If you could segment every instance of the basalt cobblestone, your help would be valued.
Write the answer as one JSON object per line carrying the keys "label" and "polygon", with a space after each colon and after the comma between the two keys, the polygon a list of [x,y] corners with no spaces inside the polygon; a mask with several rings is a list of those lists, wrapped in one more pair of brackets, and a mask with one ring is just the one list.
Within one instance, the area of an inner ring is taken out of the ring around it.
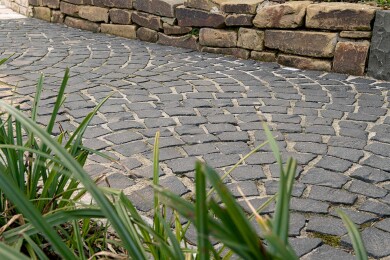
{"label": "basalt cobblestone", "polygon": [[[47,23],[33,19],[0,20],[0,48],[4,57],[14,53],[6,65],[0,67],[0,98],[20,104],[22,109],[28,111],[40,71],[46,75],[40,113],[43,125],[56,98],[65,68],[69,67],[71,73],[64,110],[60,114],[56,127],[57,134],[61,129],[72,131],[92,108],[108,95],[113,94],[87,129],[84,143],[116,158],[117,163],[92,155],[86,168],[92,177],[106,173],[110,186],[123,190],[141,211],[150,214],[153,190],[150,186],[153,138],[157,130],[161,131],[161,184],[179,195],[190,196],[194,193],[194,163],[198,160],[205,161],[222,173],[227,172],[239,159],[266,139],[260,123],[266,121],[273,130],[284,158],[292,156],[298,159],[297,181],[291,202],[292,218],[290,232],[292,245],[303,259],[347,259],[351,257],[349,240],[343,237],[341,248],[332,248],[313,235],[318,233],[342,236],[346,233],[335,210],[342,207],[357,225],[368,223],[373,227],[361,226],[372,257],[390,256],[389,248],[381,242],[390,239],[389,219],[390,215],[390,118],[389,105],[390,83],[339,74],[289,69],[273,63],[261,63],[164,46],[79,30],[56,24]],[[264,147],[235,170],[226,181],[243,207],[247,207],[237,191],[238,185],[256,208],[276,192],[279,169],[269,148]],[[272,213],[275,205],[271,204],[263,213]]]}

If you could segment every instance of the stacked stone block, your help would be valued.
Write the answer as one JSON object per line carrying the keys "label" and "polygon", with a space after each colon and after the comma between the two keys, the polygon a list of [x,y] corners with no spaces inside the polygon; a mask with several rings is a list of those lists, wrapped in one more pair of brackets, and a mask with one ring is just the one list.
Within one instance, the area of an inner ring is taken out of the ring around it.
{"label": "stacked stone block", "polygon": [[33,9],[29,8],[29,4],[28,0],[5,0],[3,2],[5,6],[13,10],[14,11],[26,16],[31,16],[32,14],[32,10]]}
{"label": "stacked stone block", "polygon": [[48,21],[63,23],[70,26],[97,32],[101,32],[144,41],[193,49],[199,51],[231,55],[244,59],[252,59],[270,62],[277,62],[283,65],[305,69],[331,71],[356,75],[363,75],[367,67],[367,60],[376,8],[367,5],[343,3],[314,3],[310,1],[293,1],[280,4],[262,0],[249,0],[245,1],[233,0],[29,0],[34,17]]}

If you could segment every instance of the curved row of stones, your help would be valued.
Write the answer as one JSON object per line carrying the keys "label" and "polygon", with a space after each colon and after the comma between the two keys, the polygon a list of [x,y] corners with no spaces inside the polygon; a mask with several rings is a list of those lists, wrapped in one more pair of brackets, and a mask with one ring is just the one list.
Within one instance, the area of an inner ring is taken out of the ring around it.
{"label": "curved row of stones", "polygon": [[[71,76],[64,110],[58,115],[57,131],[63,130],[72,131],[98,102],[110,94],[113,94],[94,119],[85,136],[84,145],[104,152],[117,159],[116,163],[92,155],[87,169],[93,177],[106,173],[109,185],[123,190],[141,211],[148,215],[152,208],[149,181],[152,175],[152,145],[156,131],[161,131],[160,149],[161,163],[161,184],[176,193],[185,196],[193,195],[194,161],[203,160],[223,174],[243,156],[266,139],[261,126],[261,121],[266,121],[275,135],[284,158],[292,156],[298,160],[299,166],[291,204],[291,244],[303,259],[350,259],[350,243],[342,223],[334,210],[341,207],[362,230],[362,235],[370,255],[376,258],[390,256],[390,250],[387,246],[390,242],[390,118],[389,105],[390,83],[332,73],[306,71],[284,68],[274,63],[260,63],[129,40],[77,30],[32,19],[0,21],[0,47],[3,55],[14,54],[8,64],[1,67],[1,98],[21,104],[22,109],[28,110],[39,72],[46,74],[39,117],[40,124],[47,123],[65,68],[70,66]],[[243,199],[236,189],[239,185],[255,208],[276,192],[278,171],[275,160],[268,147],[263,147],[260,151],[249,158],[226,179],[227,184],[239,201]],[[323,242],[320,238],[331,238],[339,244],[339,248],[334,248]],[[273,213],[272,205],[263,213]]]}

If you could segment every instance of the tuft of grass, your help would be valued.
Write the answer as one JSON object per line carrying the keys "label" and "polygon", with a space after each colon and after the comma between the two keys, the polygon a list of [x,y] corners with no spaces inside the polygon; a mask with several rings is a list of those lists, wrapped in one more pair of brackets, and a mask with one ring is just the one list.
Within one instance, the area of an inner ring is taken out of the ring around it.
{"label": "tuft of grass", "polygon": [[341,237],[333,235],[325,234],[317,232],[312,232],[308,234],[315,238],[320,238],[324,243],[333,247],[340,247],[341,245]]}

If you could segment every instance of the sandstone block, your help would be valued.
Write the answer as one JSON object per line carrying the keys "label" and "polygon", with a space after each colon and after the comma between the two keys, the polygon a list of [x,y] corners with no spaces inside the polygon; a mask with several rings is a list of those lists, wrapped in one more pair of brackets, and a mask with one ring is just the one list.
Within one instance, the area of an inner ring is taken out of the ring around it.
{"label": "sandstone block", "polygon": [[238,0],[226,0],[228,1],[220,0],[216,0],[216,1],[221,3],[221,10],[226,13],[248,14],[256,14],[256,11],[258,4],[263,2],[265,0],[244,0],[246,1]]}
{"label": "sandstone block", "polygon": [[367,5],[351,3],[321,3],[319,4],[312,4],[307,7],[306,23],[306,27],[311,28],[325,29],[336,30],[371,30],[371,22],[373,21],[376,9],[376,8]]}
{"label": "sandstone block", "polygon": [[34,7],[34,11],[33,13],[34,17],[40,19],[50,22],[51,20],[51,9],[46,7]]}
{"label": "sandstone block", "polygon": [[58,0],[42,0],[42,5],[45,6],[46,6],[53,9],[59,9],[60,3],[60,1]]}
{"label": "sandstone block", "polygon": [[293,1],[278,5],[272,5],[264,7],[259,9],[253,21],[254,25],[259,28],[295,28],[300,27],[303,25],[306,12],[306,7],[312,2],[308,1]]}
{"label": "sandstone block", "polygon": [[[133,1],[131,0],[92,0],[94,6],[104,7],[123,8],[128,9],[132,9],[133,3]],[[90,0],[88,0],[88,1],[92,1]]]}
{"label": "sandstone block", "polygon": [[86,0],[88,1],[84,0],[61,0],[61,2],[65,2],[78,5],[86,5],[91,3],[91,0]]}
{"label": "sandstone block", "polygon": [[228,26],[253,26],[252,20],[253,22],[254,15],[246,14],[232,14],[227,16],[225,20],[225,24]]}
{"label": "sandstone block", "polygon": [[81,6],[79,9],[79,14],[78,12],[79,17],[86,19],[90,21],[97,22],[103,22],[108,23],[109,19],[109,17],[108,8],[97,7],[93,6]]}
{"label": "sandstone block", "polygon": [[185,6],[190,8],[201,9],[199,10],[209,11],[213,10],[216,11],[220,11],[220,6],[214,2],[210,0],[186,0],[184,3]]}
{"label": "sandstone block", "polygon": [[229,31],[217,29],[205,28],[201,28],[203,29],[200,29],[199,39],[199,43],[204,46],[219,47],[236,47],[237,45],[237,32],[233,31]]}
{"label": "sandstone block", "polygon": [[206,47],[202,47],[201,51],[203,52],[207,52],[211,53],[228,55],[230,56],[234,56],[238,58],[244,59],[248,59],[250,55],[250,52],[247,50],[239,48],[224,48]]}
{"label": "sandstone block", "polygon": [[131,39],[136,39],[136,26],[134,25],[128,25],[110,24],[101,24],[101,32],[118,36]]}
{"label": "sandstone block", "polygon": [[335,47],[337,40],[337,33],[314,32],[304,31],[271,30],[265,30],[265,46],[272,49],[277,49],[283,52],[288,53],[307,56],[320,57],[333,57]]}
{"label": "sandstone block", "polygon": [[132,11],[121,9],[119,9],[113,8],[109,10],[109,13],[110,21],[115,24],[129,24],[133,23],[131,21]]}
{"label": "sandstone block", "polygon": [[[42,5],[42,0],[30,0],[28,1],[29,5],[34,6],[42,6],[43,4]],[[8,7],[10,6],[5,5]]]}
{"label": "sandstone block", "polygon": [[170,25],[176,25],[177,23],[177,19],[175,18],[165,17],[161,17],[162,22],[165,23],[169,24]]}
{"label": "sandstone block", "polygon": [[175,8],[180,5],[184,4],[184,0],[135,0],[134,4],[134,8],[137,10],[142,11],[149,13],[167,17],[175,17]]}
{"label": "sandstone block", "polygon": [[368,31],[341,31],[340,33],[340,37],[344,38],[359,39],[367,39],[371,38],[372,34],[372,32]]}
{"label": "sandstone block", "polygon": [[166,24],[168,23],[163,23],[164,34],[171,35],[181,35],[186,34],[192,31],[192,27],[184,27],[172,25]]}
{"label": "sandstone block", "polygon": [[261,61],[266,62],[277,62],[275,61],[277,60],[276,53],[272,52],[268,52],[264,51],[260,52],[256,51],[252,51],[251,54],[250,58],[252,59]]}
{"label": "sandstone block", "polygon": [[60,11],[52,10],[52,13],[51,22],[56,23],[63,23],[64,21],[64,16],[62,12]]}
{"label": "sandstone block", "polygon": [[390,43],[390,30],[389,32],[390,24],[390,11],[386,10],[380,10],[382,11],[377,11],[374,25],[373,36],[371,40],[371,44],[369,60],[368,69],[368,74],[376,78],[390,81]]}
{"label": "sandstone block", "polygon": [[99,24],[89,21],[81,19],[68,16],[65,19],[65,23],[67,26],[81,29],[95,32],[99,32],[100,30]]}
{"label": "sandstone block", "polygon": [[345,73],[355,75],[363,75],[365,71],[366,64],[368,53],[369,47],[370,45],[368,41],[361,42],[338,42],[336,46],[335,53],[333,61],[333,71],[340,73]]}
{"label": "sandstone block", "polygon": [[158,35],[157,31],[152,30],[144,27],[140,27],[137,31],[136,36],[137,34],[137,38],[143,41],[152,42],[157,42],[158,39]]}
{"label": "sandstone block", "polygon": [[331,61],[327,60],[316,59],[312,58],[296,56],[292,55],[279,54],[277,60],[278,63],[284,65],[284,66],[293,67],[301,69],[315,70],[330,71],[331,69]]}
{"label": "sandstone block", "polygon": [[78,17],[78,14],[80,6],[64,2],[61,2],[60,5],[60,9],[62,13],[72,16]]}
{"label": "sandstone block", "polygon": [[205,27],[220,28],[224,27],[225,23],[225,15],[214,13],[207,12],[199,10],[191,9],[180,6],[176,8],[176,17],[178,20],[178,25],[183,27],[187,26],[192,27]]}
{"label": "sandstone block", "polygon": [[255,30],[255,29],[240,28],[238,32],[238,39],[237,46],[240,47],[247,49],[260,51],[263,50],[264,46],[264,31]]}
{"label": "sandstone block", "polygon": [[184,48],[190,49],[199,50],[199,45],[197,41],[197,37],[192,35],[186,35],[178,37],[170,36],[166,35],[162,33],[158,33],[158,39],[157,43],[161,44],[166,45]]}
{"label": "sandstone block", "polygon": [[143,27],[146,27],[153,30],[157,31],[160,29],[162,29],[162,22],[160,17],[158,16],[153,15],[141,12],[134,11],[132,15],[132,22],[133,22]]}

